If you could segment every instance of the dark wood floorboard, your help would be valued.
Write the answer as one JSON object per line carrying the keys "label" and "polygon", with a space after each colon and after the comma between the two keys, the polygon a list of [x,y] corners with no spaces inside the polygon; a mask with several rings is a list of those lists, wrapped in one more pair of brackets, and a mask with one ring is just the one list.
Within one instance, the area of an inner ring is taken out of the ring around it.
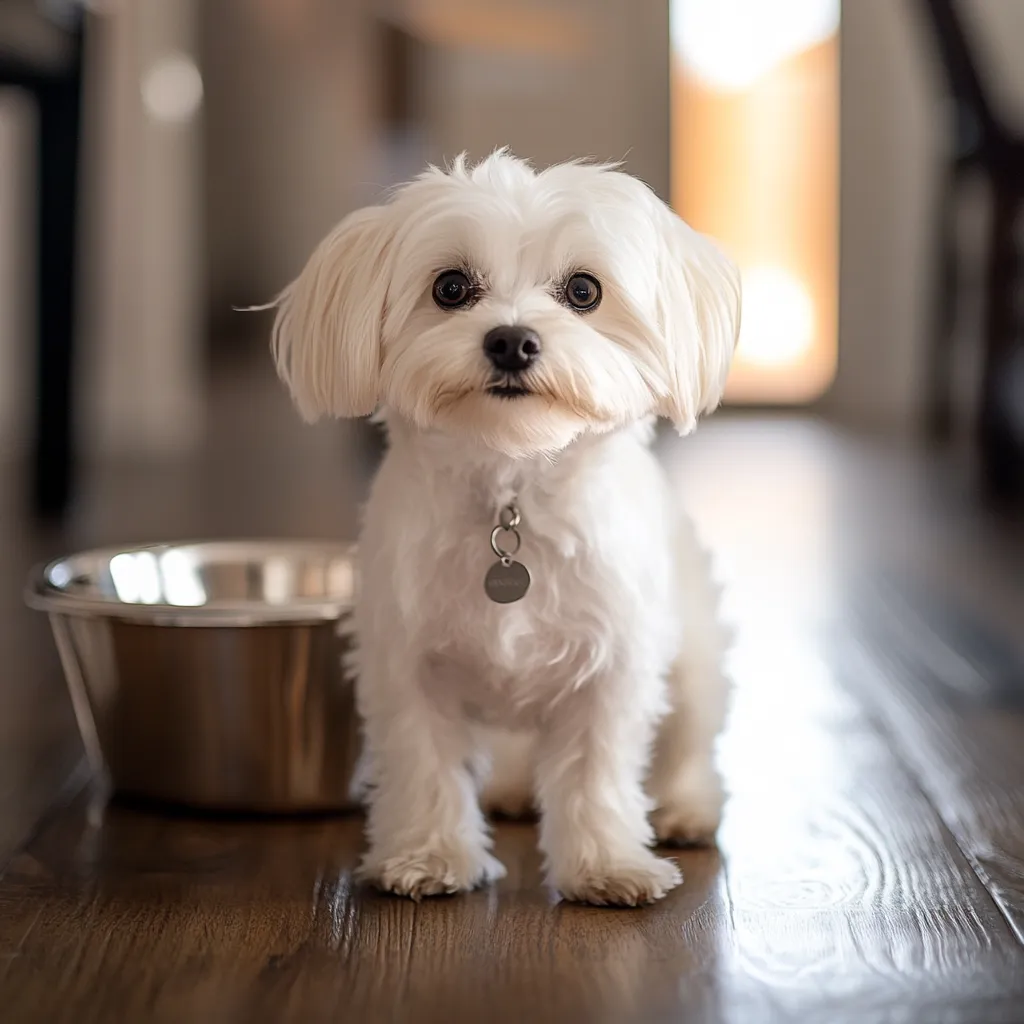
{"label": "dark wood floorboard", "polygon": [[960,653],[955,644],[948,648],[920,628],[903,603],[889,594],[887,601],[879,594],[855,651],[846,650],[847,666],[875,680],[873,696],[902,754],[1021,943],[1024,944],[1024,747],[1021,734],[1024,694],[1012,692],[1011,687],[1024,689],[1024,673],[1017,659],[990,674]]}
{"label": "dark wood floorboard", "polygon": [[25,522],[13,487],[0,490],[0,1017],[17,1022],[184,1021],[698,1021],[755,1024],[779,1021],[1021,1022],[1024,1014],[1024,551],[1020,523],[993,519],[973,504],[954,468],[910,447],[855,438],[807,420],[722,417],[688,441],[664,440],[661,451],[672,478],[714,549],[738,641],[730,663],[737,693],[720,755],[732,795],[718,850],[678,853],[687,882],[663,903],[637,912],[555,905],[541,886],[533,827],[502,824],[495,843],[509,876],[490,891],[417,905],[365,892],[351,882],[362,841],[357,818],[237,821],[196,818],[119,805],[103,808],[67,779],[81,756],[45,623],[20,606],[20,581],[32,560],[93,543],[234,534],[352,536],[376,453],[374,436],[358,426],[303,430],[262,375],[237,372],[218,385],[211,441],[198,460],[167,466],[93,468],[77,518],[62,533],[40,534]]}

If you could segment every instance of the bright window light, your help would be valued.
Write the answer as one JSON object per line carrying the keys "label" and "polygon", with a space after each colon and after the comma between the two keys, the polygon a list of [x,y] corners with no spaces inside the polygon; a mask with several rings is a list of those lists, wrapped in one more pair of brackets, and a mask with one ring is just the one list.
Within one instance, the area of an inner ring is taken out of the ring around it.
{"label": "bright window light", "polygon": [[671,0],[672,205],[693,227],[717,240],[739,266],[745,284],[740,339],[726,389],[726,401],[738,403],[806,404],[820,398],[834,380],[838,363],[838,266],[839,0]]}
{"label": "bright window light", "polygon": [[837,31],[839,23],[839,0],[674,0],[672,7],[672,31],[673,45],[690,70],[710,86],[725,91],[746,90],[775,66],[830,37]]}
{"label": "bright window light", "polygon": [[815,327],[813,300],[805,284],[794,275],[779,267],[759,266],[744,273],[744,306],[738,350],[738,357],[757,366],[778,366],[800,360],[813,344]]}

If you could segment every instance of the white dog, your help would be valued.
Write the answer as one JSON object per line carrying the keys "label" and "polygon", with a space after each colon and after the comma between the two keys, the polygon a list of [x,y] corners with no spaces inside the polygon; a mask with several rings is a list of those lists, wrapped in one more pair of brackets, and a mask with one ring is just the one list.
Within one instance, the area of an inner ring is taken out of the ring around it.
{"label": "white dog", "polygon": [[355,614],[358,707],[363,720],[369,848],[360,873],[383,889],[415,898],[470,889],[502,877],[482,809],[538,812],[547,881],[565,898],[599,904],[637,905],[659,899],[682,880],[675,864],[650,851],[655,842],[708,842],[717,829],[723,800],[712,749],[725,712],[726,688],[720,666],[724,640],[706,560],[648,448],[654,416],[665,415],[684,433],[719,402],[739,330],[740,291],[737,272],[711,243],[684,224],[642,183],[609,167],[570,163],[539,172],[501,150],[472,168],[459,158],[448,172],[432,168],[380,205],[352,213],[327,237],[279,300],[273,340],[278,369],[306,419],[379,413],[389,432],[390,448],[372,489],[360,542],[361,588]]}

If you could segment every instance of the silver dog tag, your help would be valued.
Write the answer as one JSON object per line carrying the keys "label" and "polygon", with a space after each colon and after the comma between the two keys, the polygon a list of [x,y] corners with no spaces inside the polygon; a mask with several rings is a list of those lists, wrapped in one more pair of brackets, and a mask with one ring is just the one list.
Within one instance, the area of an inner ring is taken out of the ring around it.
{"label": "silver dog tag", "polygon": [[485,579],[485,590],[491,601],[504,604],[513,603],[523,598],[530,587],[531,579],[529,572],[523,564],[508,557],[505,557],[496,562],[487,573]]}

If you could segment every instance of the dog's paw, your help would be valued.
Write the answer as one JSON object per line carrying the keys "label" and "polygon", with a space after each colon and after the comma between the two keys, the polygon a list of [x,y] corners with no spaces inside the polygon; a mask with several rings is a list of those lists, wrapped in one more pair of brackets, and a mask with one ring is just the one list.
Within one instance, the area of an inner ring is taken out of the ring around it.
{"label": "dog's paw", "polygon": [[603,906],[620,906],[633,907],[654,903],[682,882],[682,875],[674,862],[647,853],[634,859],[583,866],[573,874],[553,877],[550,882],[565,900]]}
{"label": "dog's paw", "polygon": [[500,862],[484,850],[472,850],[451,846],[442,848],[432,845],[420,849],[380,858],[369,853],[358,871],[358,879],[371,883],[383,891],[409,897],[417,901],[426,896],[449,894],[466,891],[491,883],[505,876],[506,870]]}
{"label": "dog's paw", "polygon": [[720,813],[703,808],[687,805],[679,807],[668,807],[660,808],[654,812],[651,819],[659,844],[676,847],[705,846],[713,846],[720,821]]}
{"label": "dog's paw", "polygon": [[722,814],[722,800],[694,800],[670,803],[656,809],[650,817],[659,844],[678,847],[714,845]]}
{"label": "dog's paw", "polygon": [[713,845],[721,821],[724,802],[724,795],[717,777],[711,777],[700,785],[688,786],[661,800],[651,816],[651,822],[659,843],[672,846]]}

